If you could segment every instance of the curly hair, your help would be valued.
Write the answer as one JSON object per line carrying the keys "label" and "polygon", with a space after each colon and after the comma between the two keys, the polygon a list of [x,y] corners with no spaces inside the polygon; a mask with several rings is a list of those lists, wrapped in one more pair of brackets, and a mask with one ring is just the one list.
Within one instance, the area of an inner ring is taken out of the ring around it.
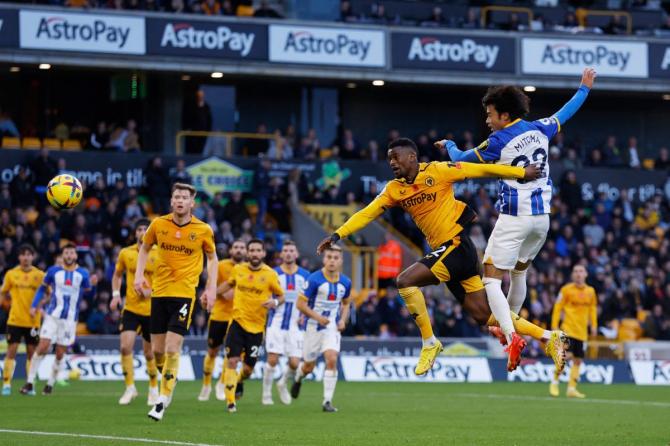
{"label": "curly hair", "polygon": [[512,121],[518,118],[524,118],[529,112],[530,98],[517,87],[513,86],[499,86],[495,87],[490,87],[482,100],[483,107],[492,105],[499,114],[508,113]]}

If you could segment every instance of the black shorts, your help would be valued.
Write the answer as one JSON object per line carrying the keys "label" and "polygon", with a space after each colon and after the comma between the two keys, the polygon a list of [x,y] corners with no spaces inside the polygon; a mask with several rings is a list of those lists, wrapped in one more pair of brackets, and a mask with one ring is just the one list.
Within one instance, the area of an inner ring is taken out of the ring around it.
{"label": "black shorts", "polygon": [[169,331],[184,336],[188,333],[192,317],[192,313],[195,302],[194,298],[174,297],[152,297],[151,308],[151,334],[164,334]]}
{"label": "black shorts", "polygon": [[20,327],[12,325],[7,325],[7,343],[9,344],[20,343],[23,338],[26,345],[37,345],[39,341],[39,328],[35,327]]}
{"label": "black shorts", "polygon": [[571,337],[567,337],[569,343],[568,350],[575,358],[584,358],[585,354],[584,345],[584,341],[579,340]]}
{"label": "black shorts", "polygon": [[229,321],[216,321],[210,319],[208,325],[208,337],[207,342],[209,348],[218,348],[223,344],[229,324]]}
{"label": "black shorts", "polygon": [[147,342],[151,342],[150,333],[151,335],[151,320],[150,316],[142,316],[128,310],[123,309],[119,330],[120,332],[129,331],[134,331],[142,336],[143,339]]}
{"label": "black shorts", "polygon": [[238,322],[233,320],[230,325],[225,341],[226,357],[241,357],[244,352],[244,363],[253,368],[261,352],[260,350],[263,343],[263,333],[248,333]]}
{"label": "black shorts", "polygon": [[461,234],[443,244],[420,260],[422,264],[426,265],[437,279],[445,284],[458,301],[462,304],[466,294],[485,289],[481,279],[480,263],[476,249],[468,236]]}

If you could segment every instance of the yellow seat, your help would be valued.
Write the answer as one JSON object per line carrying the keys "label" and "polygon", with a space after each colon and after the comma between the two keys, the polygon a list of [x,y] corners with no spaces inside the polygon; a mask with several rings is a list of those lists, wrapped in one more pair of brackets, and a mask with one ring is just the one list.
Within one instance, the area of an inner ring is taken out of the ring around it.
{"label": "yellow seat", "polygon": [[655,160],[650,158],[645,158],[644,160],[643,158],[642,164],[643,168],[650,170],[654,170]]}
{"label": "yellow seat", "polygon": [[40,149],[41,147],[41,142],[39,138],[31,137],[24,137],[22,143],[22,148],[27,149]]}
{"label": "yellow seat", "polygon": [[237,7],[236,14],[238,16],[243,16],[250,17],[254,15],[254,8],[251,6],[242,5],[238,5]]}
{"label": "yellow seat", "polygon": [[75,151],[79,151],[82,149],[81,144],[78,140],[77,140],[68,139],[63,141],[63,147],[62,145],[63,150]]}
{"label": "yellow seat", "polygon": [[326,148],[321,148],[319,154],[321,159],[327,159],[331,157],[333,153],[332,149]]}
{"label": "yellow seat", "polygon": [[61,142],[59,139],[53,138],[45,138],[43,141],[43,147],[48,149],[55,150],[60,150],[61,148]]}
{"label": "yellow seat", "polygon": [[15,137],[3,137],[2,140],[2,148],[17,149],[21,147],[20,140],[19,138]]}
{"label": "yellow seat", "polygon": [[642,330],[640,324],[637,319],[627,318],[622,320],[619,327],[618,338],[619,341],[631,341],[636,340],[640,338],[642,334]]}

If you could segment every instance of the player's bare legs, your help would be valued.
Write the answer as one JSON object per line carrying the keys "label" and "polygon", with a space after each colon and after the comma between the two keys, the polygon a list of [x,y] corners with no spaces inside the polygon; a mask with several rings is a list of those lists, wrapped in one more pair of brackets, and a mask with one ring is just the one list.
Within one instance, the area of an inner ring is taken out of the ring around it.
{"label": "player's bare legs", "polygon": [[424,297],[419,287],[438,284],[439,280],[434,275],[428,267],[420,262],[417,262],[412,265],[400,273],[397,279],[397,286],[400,294],[406,305],[408,310],[415,321],[420,331],[423,344],[419,361],[415,369],[416,375],[422,375],[428,372],[432,367],[436,358],[442,350],[442,345],[434,335]]}

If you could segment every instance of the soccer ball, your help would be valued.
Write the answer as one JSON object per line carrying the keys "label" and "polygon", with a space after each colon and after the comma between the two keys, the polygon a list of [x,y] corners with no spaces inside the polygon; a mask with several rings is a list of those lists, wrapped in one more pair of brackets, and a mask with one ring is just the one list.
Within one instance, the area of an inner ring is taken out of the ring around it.
{"label": "soccer ball", "polygon": [[79,180],[73,176],[66,174],[55,176],[48,184],[46,194],[47,199],[52,206],[57,209],[60,210],[73,208],[79,204],[83,195],[82,186]]}

